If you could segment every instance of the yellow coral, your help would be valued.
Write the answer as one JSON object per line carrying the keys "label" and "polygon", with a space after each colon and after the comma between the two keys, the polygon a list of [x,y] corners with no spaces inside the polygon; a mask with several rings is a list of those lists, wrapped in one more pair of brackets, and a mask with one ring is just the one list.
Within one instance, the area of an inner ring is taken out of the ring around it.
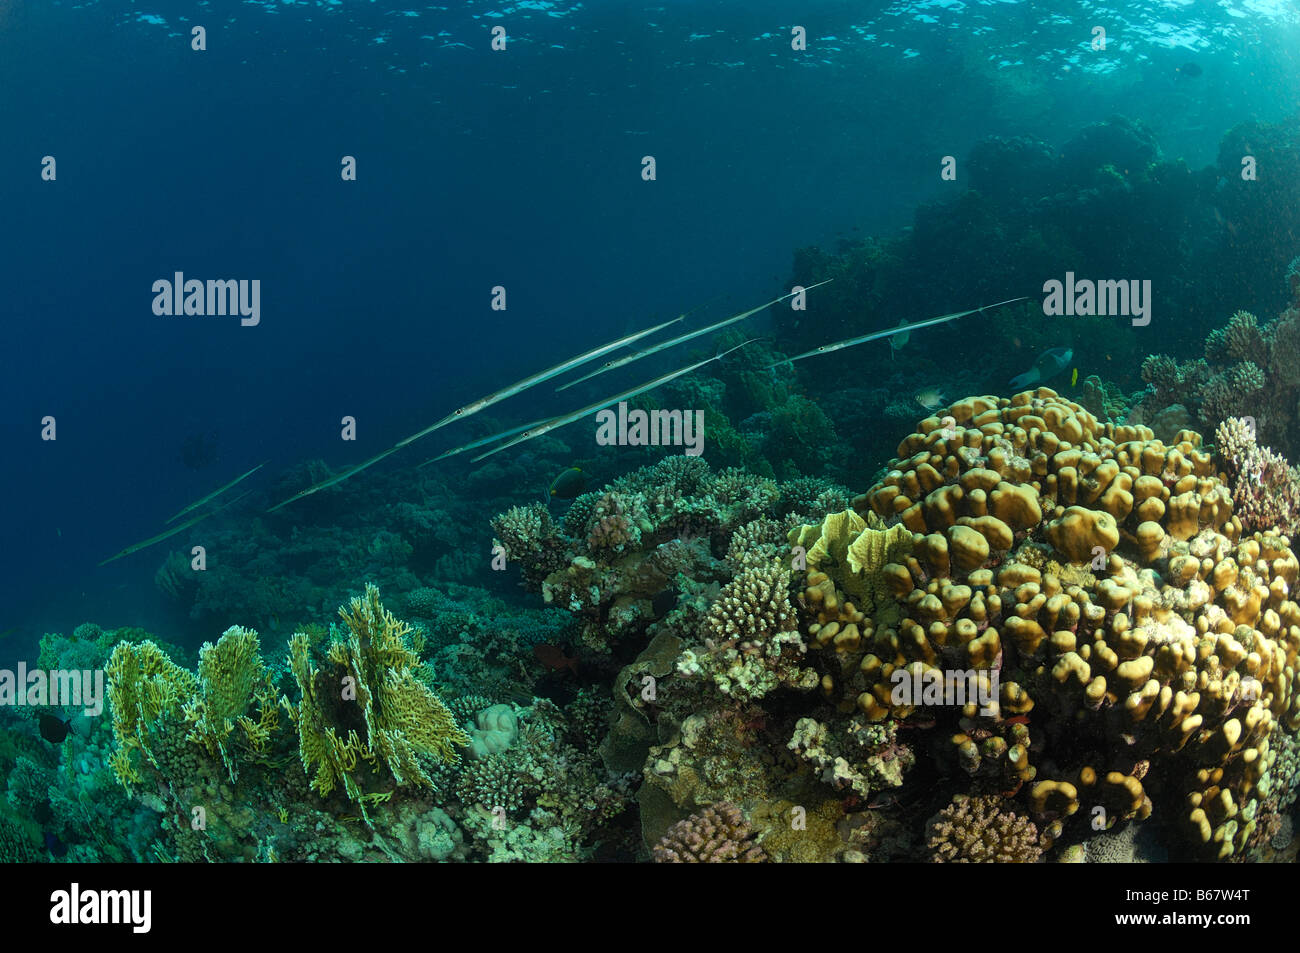
{"label": "yellow coral", "polygon": [[[185,717],[193,726],[186,739],[204,746],[212,756],[221,758],[232,780],[236,778],[236,769],[228,751],[227,740],[237,722],[244,728],[245,735],[255,748],[263,749],[276,722],[274,705],[268,704],[270,684],[260,653],[260,641],[256,631],[233,625],[215,644],[205,643],[200,652],[198,670],[198,692],[184,710]],[[254,722],[245,714],[256,695],[263,699],[259,722]]]}
{"label": "yellow coral", "polygon": [[350,607],[339,611],[350,632],[347,640],[334,640],[328,648],[327,663],[332,672],[323,672],[312,665],[308,636],[298,632],[291,641],[290,665],[303,695],[296,709],[302,762],[317,792],[327,796],[340,781],[350,798],[363,806],[363,793],[353,773],[359,758],[370,763],[373,771],[385,766],[397,785],[429,786],[432,782],[417,758],[421,753],[449,761],[457,760],[456,746],[470,742],[451,713],[418,677],[420,637],[410,627],[382,607],[377,587],[368,584],[364,597],[351,599]]}
{"label": "yellow coral", "polygon": [[136,644],[120,643],[116,646],[106,667],[109,703],[112,710],[113,728],[117,748],[110,757],[110,764],[121,783],[127,787],[142,780],[131,756],[134,751],[153,762],[154,757],[147,742],[151,726],[164,714],[179,716],[194,694],[197,684],[193,674],[176,664],[151,640]]}

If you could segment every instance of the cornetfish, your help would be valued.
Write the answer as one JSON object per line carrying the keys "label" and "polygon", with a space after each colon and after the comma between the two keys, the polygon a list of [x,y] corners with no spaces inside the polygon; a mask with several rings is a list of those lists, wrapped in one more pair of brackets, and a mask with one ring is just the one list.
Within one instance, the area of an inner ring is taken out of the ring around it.
{"label": "cornetfish", "polygon": [[267,513],[275,512],[281,508],[306,496],[311,495],[321,490],[338,484],[381,460],[396,451],[398,447],[392,447],[375,456],[320,483],[311,486],[303,490],[286,500],[268,509]]}
{"label": "cornetfish", "polygon": [[965,316],[1018,301],[1028,300],[1027,296],[1007,300],[965,311],[935,317],[911,324],[884,330],[822,346],[810,351],[768,365],[768,369],[773,368],[810,357],[829,353],[860,344],[896,335],[955,320]]}
{"label": "cornetfish", "polygon": [[527,389],[604,355],[682,320],[684,315],[606,344],[523,379],[501,390],[476,400],[460,408],[423,430],[400,441],[395,447],[402,447],[454,421],[471,415]]}
{"label": "cornetfish", "polygon": [[221,506],[192,518],[173,528],[148,539],[129,546],[98,564],[102,566],[141,550],[186,530],[201,521],[239,502],[253,491],[249,490]]}
{"label": "cornetfish", "polygon": [[189,512],[203,505],[231,488],[263,467],[267,461],[263,462],[228,483],[197,501],[187,506],[165,522],[170,523]]}
{"label": "cornetfish", "polygon": [[456,448],[448,450],[438,456],[425,461],[417,466],[417,470],[432,463],[463,452],[480,447],[498,440],[518,434],[524,431],[545,424],[550,418],[544,418],[489,436],[481,438]]}
{"label": "cornetfish", "polygon": [[757,339],[750,339],[714,356],[654,379],[639,386],[586,406],[579,410],[553,419],[535,428],[531,428],[513,439],[491,450],[472,458],[472,462],[477,462],[496,453],[576,421],[609,405],[638,395],[717,360],[747,345]]}
{"label": "cornetfish", "polygon": [[[794,291],[756,307],[708,326],[660,343],[640,351],[606,362],[599,369],[556,388],[558,392],[607,372],[627,365],[636,361],[737,322],[799,293],[798,291]],[[802,289],[805,292],[835,280],[827,279]]]}

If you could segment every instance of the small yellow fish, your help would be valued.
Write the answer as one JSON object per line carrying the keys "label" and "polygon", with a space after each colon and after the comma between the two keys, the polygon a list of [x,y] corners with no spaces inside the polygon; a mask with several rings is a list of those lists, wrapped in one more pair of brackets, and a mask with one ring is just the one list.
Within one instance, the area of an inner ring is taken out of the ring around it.
{"label": "small yellow fish", "polygon": [[1078,371],[1077,367],[1074,369],[1072,374],[1071,385],[1073,387],[1077,385],[1078,375]]}

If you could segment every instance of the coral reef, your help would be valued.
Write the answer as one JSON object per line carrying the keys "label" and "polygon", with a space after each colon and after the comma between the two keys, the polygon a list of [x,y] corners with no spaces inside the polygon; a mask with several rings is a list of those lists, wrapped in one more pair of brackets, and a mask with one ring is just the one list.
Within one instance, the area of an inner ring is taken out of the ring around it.
{"label": "coral reef", "polygon": [[1228,418],[1248,418],[1254,421],[1254,430],[1261,442],[1293,455],[1300,451],[1300,361],[1300,297],[1273,321],[1262,326],[1252,313],[1237,310],[1225,326],[1211,331],[1205,341],[1203,358],[1180,362],[1166,355],[1149,355],[1142,363],[1142,379],[1148,383],[1148,391],[1128,419],[1130,423],[1153,425],[1157,415],[1175,403],[1187,408],[1200,432],[1211,433]]}
{"label": "coral reef", "polygon": [[[1253,831],[1258,787],[1266,776],[1270,738],[1300,728],[1295,658],[1300,648],[1300,608],[1288,597],[1300,569],[1285,537],[1245,532],[1195,433],[1185,432],[1177,446],[1165,447],[1143,428],[1101,425],[1088,411],[1044,388],[1009,399],[969,398],[926,420],[902,445],[888,475],[854,504],[913,533],[913,554],[879,569],[897,603],[856,622],[858,639],[834,648],[837,666],[822,686],[834,699],[853,699],[868,719],[907,719],[917,711],[916,699],[895,700],[896,672],[916,679],[957,670],[968,673],[967,693],[950,715],[926,705],[950,729],[945,759],[968,775],[1028,794],[1028,810],[1057,837],[1081,808],[1102,807],[1109,822],[1150,815],[1154,805],[1141,780],[1153,765],[1187,795],[1163,797],[1163,809],[1181,817],[1188,852],[1222,858],[1241,852]],[[810,646],[826,646],[815,634],[832,602],[838,614],[853,606],[844,590],[863,583],[863,573],[844,559],[827,574],[811,568],[804,582]],[[995,703],[986,710],[972,698],[996,688]]]}

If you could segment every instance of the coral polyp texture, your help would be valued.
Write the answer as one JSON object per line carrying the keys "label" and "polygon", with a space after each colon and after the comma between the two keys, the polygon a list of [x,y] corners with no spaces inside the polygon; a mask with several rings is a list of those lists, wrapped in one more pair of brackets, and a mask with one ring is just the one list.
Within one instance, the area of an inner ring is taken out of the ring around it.
{"label": "coral polyp texture", "polygon": [[[854,501],[855,510],[911,532],[911,553],[886,562],[853,556],[857,537],[803,577],[803,601],[809,642],[833,662],[821,688],[840,709],[851,703],[873,722],[938,716],[942,759],[975,781],[1019,799],[1049,840],[1080,833],[1099,816],[1105,827],[1158,814],[1181,829],[1187,854],[1221,860],[1243,852],[1257,827],[1260,803],[1275,783],[1270,774],[1275,738],[1300,728],[1300,609],[1291,596],[1300,568],[1287,536],[1245,531],[1198,435],[1185,430],[1171,447],[1156,440],[1147,428],[1102,424],[1085,409],[1044,387],[1011,398],[969,397],[928,418],[902,442],[885,478]],[[947,707],[924,704],[919,692],[899,698],[899,683],[953,688],[955,671],[964,699],[934,693]],[[826,519],[822,535],[842,535],[843,515]],[[1165,783],[1150,792],[1142,781],[1153,767]],[[791,533],[792,543],[812,536],[806,527]],[[866,618],[853,597],[875,608]]]}
{"label": "coral polyp texture", "polygon": [[673,825],[655,847],[653,853],[654,861],[661,863],[760,863],[769,860],[762,848],[755,843],[755,835],[736,805],[722,803],[705,809]]}
{"label": "coral polyp texture", "polygon": [[1293,534],[1300,528],[1300,469],[1290,466],[1284,457],[1270,449],[1258,446],[1253,420],[1232,417],[1223,421],[1216,430],[1216,451],[1231,489],[1235,510],[1246,528],[1271,530]]}

